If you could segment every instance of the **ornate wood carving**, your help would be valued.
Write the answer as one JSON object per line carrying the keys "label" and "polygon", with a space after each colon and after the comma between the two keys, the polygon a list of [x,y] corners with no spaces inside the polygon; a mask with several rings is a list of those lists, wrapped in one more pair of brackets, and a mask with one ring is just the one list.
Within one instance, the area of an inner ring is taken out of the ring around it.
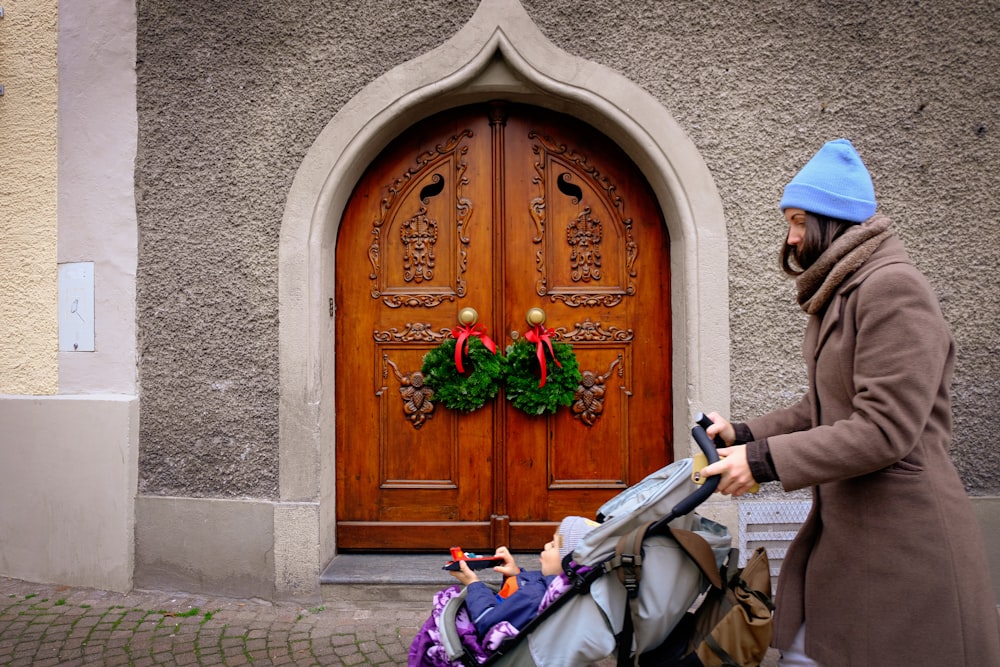
{"label": "ornate wood carving", "polygon": [[405,324],[402,331],[394,327],[384,331],[374,330],[373,339],[377,342],[411,342],[415,341],[430,342],[438,344],[450,336],[451,328],[442,328],[437,332],[433,331],[429,323],[412,322]]}
{"label": "ornate wood carving", "polygon": [[[575,394],[575,399],[571,407],[575,417],[589,427],[593,426],[595,422],[603,413],[605,392],[605,383],[615,369],[622,361],[622,355],[620,354],[612,362],[604,374],[598,376],[594,371],[586,370],[581,372],[582,377]],[[623,368],[618,368],[618,376],[623,378]]]}
{"label": "ornate wood carving", "polygon": [[[378,216],[372,223],[368,257],[370,265],[371,296],[392,308],[407,307],[432,307],[465,295],[469,240],[467,227],[473,210],[472,202],[463,195],[463,188],[468,184],[466,155],[469,148],[462,141],[473,136],[472,130],[466,129],[436,147],[417,156],[414,165],[387,187],[388,195],[381,200]],[[428,208],[431,199],[447,191],[448,196],[453,196],[454,220],[444,221],[455,226],[455,248],[446,248],[445,252],[456,251],[457,268],[453,285],[427,284],[434,281],[441,221],[430,214]],[[390,285],[386,275],[388,268],[383,263],[383,230],[389,222],[397,219],[402,247],[402,285]],[[421,183],[416,209],[408,214],[402,209],[414,201],[410,194]]]}
{"label": "ornate wood carving", "polygon": [[[540,274],[536,282],[536,293],[540,296],[548,296],[551,301],[561,301],[572,307],[589,306],[611,307],[620,303],[624,297],[634,295],[638,247],[632,233],[633,220],[625,215],[625,204],[614,183],[588,162],[587,157],[563,144],[559,144],[547,135],[532,130],[528,134],[529,139],[538,141],[531,148],[538,158],[533,165],[536,175],[531,181],[539,187],[540,195],[530,200],[529,211],[536,233],[532,242],[538,245],[535,255],[536,270]],[[603,208],[614,215],[613,223],[621,230],[622,242],[621,264],[623,271],[619,285],[599,285],[605,278],[602,271],[602,249],[605,222],[594,214],[592,206],[586,205],[566,221],[566,241],[571,248],[569,259],[571,281],[592,285],[586,289],[570,289],[552,286],[547,265],[546,226],[548,222],[549,175],[554,170],[559,172],[555,179],[555,187],[574,204],[581,204],[585,198],[584,190],[574,182],[574,175],[580,178],[600,200]]]}
{"label": "ornate wood carving", "polygon": [[596,280],[600,280],[602,228],[600,220],[591,217],[591,207],[585,207],[576,218],[567,225],[567,242],[573,248],[570,256],[571,268],[571,277],[574,282]]}
{"label": "ornate wood carving", "polygon": [[426,209],[422,208],[401,226],[400,235],[404,250],[403,261],[403,278],[408,282],[414,281],[418,283],[432,279],[435,265],[435,248],[438,238],[438,222],[426,216]]}
{"label": "ornate wood carving", "polygon": [[554,329],[558,338],[567,342],[590,341],[602,342],[607,341],[631,341],[633,337],[633,329],[622,330],[614,326],[605,329],[600,321],[595,322],[588,318],[581,322],[577,322],[572,330],[568,330],[564,327],[558,327]]}
{"label": "ornate wood carving", "polygon": [[[388,368],[390,367],[400,384],[399,391],[403,406],[403,413],[414,429],[419,429],[424,425],[425,421],[433,416],[435,405],[433,401],[434,394],[432,390],[424,384],[424,378],[422,372],[418,370],[407,374],[401,373],[396,364],[384,352],[382,356],[383,364],[383,383],[388,377]],[[381,396],[389,388],[384,385],[376,392],[376,396]]]}
{"label": "ornate wood carving", "polygon": [[383,303],[387,306],[392,308],[409,307],[425,307],[429,308],[434,307],[446,301],[455,301],[455,294],[412,294],[410,295],[387,295],[383,297]]}

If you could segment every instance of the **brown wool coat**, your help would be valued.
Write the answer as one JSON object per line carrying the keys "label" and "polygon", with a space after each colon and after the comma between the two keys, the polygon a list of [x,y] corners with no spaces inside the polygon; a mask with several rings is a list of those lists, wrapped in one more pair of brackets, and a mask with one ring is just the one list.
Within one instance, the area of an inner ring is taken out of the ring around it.
{"label": "brown wool coat", "polygon": [[777,592],[775,647],[787,649],[802,622],[806,622],[806,653],[826,667],[1000,665],[1000,626],[981,534],[967,495],[948,454],[952,436],[950,389],[954,359],[954,343],[930,285],[908,259],[900,240],[891,235],[833,294],[824,311],[810,317],[803,346],[811,389],[798,405],[747,422],[755,438],[767,437],[774,464],[785,490],[813,487],[813,508],[784,560]]}

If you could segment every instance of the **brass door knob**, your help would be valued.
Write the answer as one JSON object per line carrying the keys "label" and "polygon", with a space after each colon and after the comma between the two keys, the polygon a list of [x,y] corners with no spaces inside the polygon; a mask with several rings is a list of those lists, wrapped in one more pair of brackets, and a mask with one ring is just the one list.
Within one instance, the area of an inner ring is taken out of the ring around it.
{"label": "brass door knob", "polygon": [[478,320],[478,313],[473,307],[465,307],[460,310],[458,314],[458,320],[460,324],[468,326],[474,325]]}

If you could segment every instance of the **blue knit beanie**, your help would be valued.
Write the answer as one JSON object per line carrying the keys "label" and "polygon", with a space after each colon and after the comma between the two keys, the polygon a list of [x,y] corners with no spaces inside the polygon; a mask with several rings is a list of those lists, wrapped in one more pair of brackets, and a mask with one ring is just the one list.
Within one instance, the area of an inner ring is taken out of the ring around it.
{"label": "blue knit beanie", "polygon": [[863,222],[875,213],[876,203],[871,176],[849,139],[838,139],[826,143],[785,187],[779,208],[799,208],[812,213],[857,223]]}

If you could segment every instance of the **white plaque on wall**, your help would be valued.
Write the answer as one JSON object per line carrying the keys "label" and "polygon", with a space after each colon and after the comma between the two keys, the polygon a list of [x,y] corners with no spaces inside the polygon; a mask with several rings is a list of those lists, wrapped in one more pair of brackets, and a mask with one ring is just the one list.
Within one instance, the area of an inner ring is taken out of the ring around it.
{"label": "white plaque on wall", "polygon": [[60,263],[58,278],[59,350],[73,352],[95,351],[94,302],[94,263],[90,262]]}

